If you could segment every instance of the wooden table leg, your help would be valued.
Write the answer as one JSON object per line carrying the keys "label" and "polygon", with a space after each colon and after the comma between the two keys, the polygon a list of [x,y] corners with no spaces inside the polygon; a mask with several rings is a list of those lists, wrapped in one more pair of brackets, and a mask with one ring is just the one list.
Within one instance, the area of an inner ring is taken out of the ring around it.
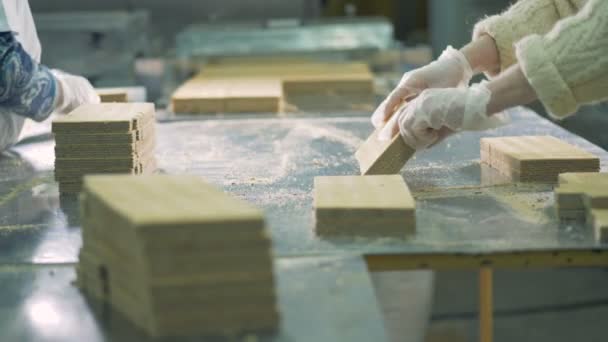
{"label": "wooden table leg", "polygon": [[479,272],[479,326],[480,342],[492,342],[493,338],[493,270],[489,267],[482,267]]}

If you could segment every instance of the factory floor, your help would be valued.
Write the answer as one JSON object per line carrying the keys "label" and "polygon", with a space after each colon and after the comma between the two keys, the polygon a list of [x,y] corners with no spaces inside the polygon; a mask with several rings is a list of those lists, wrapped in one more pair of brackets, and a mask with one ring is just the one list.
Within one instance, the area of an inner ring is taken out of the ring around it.
{"label": "factory floor", "polygon": [[[521,341],[548,342],[576,341],[597,342],[608,340],[605,325],[608,321],[608,269],[542,269],[520,271],[512,270],[496,271],[494,276],[495,312],[495,342]],[[478,341],[477,308],[477,272],[457,272],[436,272],[433,311],[430,327],[427,332],[427,342],[449,341],[453,342]]]}
{"label": "factory floor", "polygon": [[[603,342],[608,340],[605,325],[608,321],[608,269],[588,269],[497,270],[494,274],[494,342],[569,342],[574,341]],[[381,276],[372,274],[377,297],[384,315],[386,328],[392,342],[479,342],[477,309],[478,301],[478,273],[474,271],[443,271],[439,272],[413,271]],[[429,321],[429,307],[433,307]]]}

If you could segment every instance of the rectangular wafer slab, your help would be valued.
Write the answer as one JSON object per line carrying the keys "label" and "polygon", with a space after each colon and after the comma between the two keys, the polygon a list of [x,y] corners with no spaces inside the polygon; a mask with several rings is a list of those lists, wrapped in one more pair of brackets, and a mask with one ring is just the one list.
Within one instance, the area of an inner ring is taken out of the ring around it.
{"label": "rectangular wafer slab", "polygon": [[126,87],[114,87],[96,88],[95,91],[99,95],[101,102],[107,103],[108,102],[145,102],[147,97],[146,88],[142,86],[130,86]]}
{"label": "rectangular wafer slab", "polygon": [[66,145],[93,144],[132,144],[138,141],[154,138],[156,136],[155,121],[151,119],[148,123],[144,123],[143,127],[130,131],[122,133],[103,132],[95,133],[81,133],[77,131],[63,132],[60,133],[54,132],[55,143],[62,146]]}
{"label": "rectangular wafer slab", "polygon": [[141,140],[131,144],[79,144],[81,145],[72,144],[68,145],[64,144],[56,144],[55,149],[55,157],[61,159],[77,158],[86,159],[122,158],[128,158],[137,159],[153,153],[155,147],[156,139],[152,138],[152,139]]}
{"label": "rectangular wafer slab", "polygon": [[178,113],[213,113],[264,112],[275,113],[281,111],[283,99],[283,87],[279,78],[243,78],[235,79],[207,78],[199,75],[183,84],[172,96],[173,110]]}
{"label": "rectangular wafer slab", "polygon": [[558,179],[559,185],[572,184],[608,184],[608,173],[598,172],[570,172],[568,173],[563,173],[559,174]]}
{"label": "rectangular wafer slab", "polygon": [[599,158],[592,154],[551,136],[518,136],[514,137],[482,138],[480,142],[481,148],[481,162],[495,168],[515,181],[553,183],[557,182],[559,173],[574,172],[599,172]]}
{"label": "rectangular wafer slab", "polygon": [[147,123],[154,119],[154,104],[150,103],[102,103],[100,104],[86,104],[79,107],[67,115],[57,117],[52,124],[52,129],[54,134],[69,133],[81,134],[88,133],[94,134],[107,133],[125,133],[142,128]]}
{"label": "rectangular wafer slab", "polygon": [[361,175],[386,175],[399,173],[408,160],[414,155],[415,150],[406,144],[399,134],[390,140],[386,141],[380,141],[377,137],[381,129],[378,129],[362,144],[355,154],[356,159],[359,163]]}
{"label": "rectangular wafer slab", "polygon": [[173,94],[171,99],[173,111],[177,113],[219,113],[225,111],[225,99],[228,93],[229,80],[213,79],[214,80],[198,77],[189,80],[179,87]]}
{"label": "rectangular wafer slab", "polygon": [[248,112],[261,112],[274,113],[282,111],[283,92],[283,88],[280,80],[276,78],[272,79],[243,79],[233,83],[228,87],[225,102],[225,111],[229,113]]}
{"label": "rectangular wafer slab", "polygon": [[97,94],[100,98],[101,102],[105,103],[118,102],[123,103],[128,102],[128,95],[127,90],[120,88],[97,88],[96,91]]}
{"label": "rectangular wafer slab", "polygon": [[316,231],[318,235],[335,236],[371,236],[380,237],[384,236],[403,237],[415,231],[415,202],[401,176],[397,175],[377,175],[375,176],[350,176],[316,177],[314,181],[314,206],[316,222]]}

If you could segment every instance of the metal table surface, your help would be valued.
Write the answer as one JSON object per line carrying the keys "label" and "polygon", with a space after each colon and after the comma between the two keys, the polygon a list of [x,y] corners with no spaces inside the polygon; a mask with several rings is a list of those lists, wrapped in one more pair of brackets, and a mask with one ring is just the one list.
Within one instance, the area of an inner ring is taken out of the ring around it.
{"label": "metal table surface", "polygon": [[[361,257],[329,256],[327,257],[291,258],[278,259],[275,263],[279,309],[282,317],[280,333],[255,336],[236,336],[228,338],[204,338],[213,341],[327,341],[386,341],[382,317],[376,303],[372,286],[364,261]],[[0,296],[0,341],[60,341],[64,342],[99,341],[147,341],[146,336],[133,325],[113,311],[103,311],[99,303],[88,302],[71,282],[75,279],[75,271],[72,265],[23,265],[19,266],[0,266],[0,282],[2,289]],[[200,337],[165,339],[173,341],[200,341]]]}
{"label": "metal table surface", "polygon": [[[517,266],[566,264],[577,265],[608,264],[608,246],[596,244],[589,230],[581,226],[560,226],[553,211],[552,187],[547,185],[502,183],[500,175],[479,165],[479,137],[484,136],[539,134],[554,135],[598,155],[605,171],[608,164],[608,153],[526,110],[516,108],[512,112],[513,124],[493,131],[461,134],[451,137],[433,149],[419,153],[404,169],[403,175],[417,199],[417,234],[401,239],[323,239],[314,235],[311,192],[314,176],[358,174],[358,166],[352,154],[372,129],[366,116],[252,117],[241,116],[211,119],[179,116],[159,123],[157,154],[161,172],[199,175],[229,192],[255,204],[265,211],[275,250],[279,297],[284,319],[279,340],[306,340],[314,332],[319,340],[385,340],[382,322],[361,254],[366,257],[367,267],[373,270],[416,267],[501,265],[499,256],[526,256]],[[93,315],[91,308],[70,284],[74,277],[73,268],[81,242],[76,200],[72,197],[60,197],[53,179],[54,142],[44,136],[27,140],[0,157],[0,282],[3,286],[0,302],[0,340],[64,340],[68,336],[78,340],[133,340],[142,336],[123,320],[106,322]],[[573,259],[572,251],[588,252],[594,258]],[[374,256],[389,258],[375,261]]]}
{"label": "metal table surface", "polygon": [[[470,132],[453,136],[434,148],[417,154],[404,169],[403,175],[417,201],[417,234],[402,239],[382,238],[324,239],[314,235],[311,192],[314,177],[321,175],[346,175],[359,173],[353,153],[372,129],[367,117],[242,117],[215,119],[189,119],[165,121],[158,125],[157,156],[161,173],[199,175],[229,192],[258,206],[265,211],[276,254],[280,256],[306,256],[328,254],[356,254],[360,255],[401,254],[409,255],[443,253],[472,256],[541,251],[590,251],[608,259],[608,245],[596,244],[590,231],[579,225],[560,227],[553,209],[552,186],[539,184],[501,184],[499,174],[479,164],[479,137],[487,136],[539,134],[554,135],[598,155],[604,171],[608,162],[608,153],[527,110],[518,107],[511,112],[512,124],[488,132]],[[75,200],[71,198],[59,198],[52,176],[53,168],[53,141],[44,140],[19,145],[0,159],[0,263],[71,263],[77,261],[77,251],[81,244]]]}

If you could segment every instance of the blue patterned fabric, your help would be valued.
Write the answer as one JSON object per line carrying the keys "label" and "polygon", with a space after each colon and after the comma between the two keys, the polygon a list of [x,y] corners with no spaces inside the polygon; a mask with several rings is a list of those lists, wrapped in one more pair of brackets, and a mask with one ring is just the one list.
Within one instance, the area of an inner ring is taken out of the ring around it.
{"label": "blue patterned fabric", "polygon": [[48,68],[34,61],[15,38],[13,32],[1,32],[0,37],[0,107],[3,112],[8,112],[38,121],[44,121],[52,112],[55,99],[57,93],[56,84],[53,76]]}

